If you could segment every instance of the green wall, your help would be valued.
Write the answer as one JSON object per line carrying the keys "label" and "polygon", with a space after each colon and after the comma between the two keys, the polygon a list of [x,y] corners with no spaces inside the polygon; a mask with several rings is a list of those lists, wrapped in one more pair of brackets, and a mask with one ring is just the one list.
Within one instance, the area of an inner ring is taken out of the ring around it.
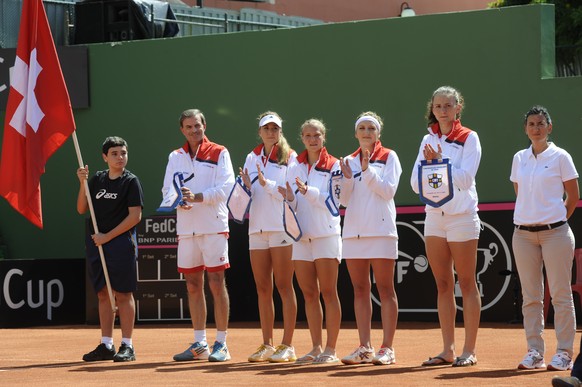
{"label": "green wall", "polygon": [[[244,157],[257,142],[257,115],[266,110],[276,110],[284,118],[284,131],[292,146],[301,150],[298,132],[299,125],[307,118],[316,117],[323,119],[329,128],[327,149],[336,156],[348,154],[358,146],[352,132],[355,118],[363,110],[375,110],[385,119],[382,143],[398,152],[404,170],[396,200],[397,205],[417,205],[419,201],[410,188],[408,181],[421,138],[426,133],[424,116],[427,102],[433,90],[447,83],[461,90],[467,102],[462,122],[479,133],[483,148],[483,156],[477,180],[481,203],[514,200],[513,190],[508,178],[513,154],[528,144],[522,128],[523,113],[533,104],[539,103],[549,108],[554,120],[553,140],[572,154],[578,169],[582,171],[582,154],[573,147],[580,142],[582,77],[554,79],[554,9],[552,5],[533,5],[479,11],[353,22],[275,31],[252,32],[124,43],[91,45],[89,49],[91,108],[75,111],[78,135],[85,161],[92,171],[105,167],[100,155],[100,144],[107,135],[120,135],[129,142],[130,159],[128,168],[142,179],[146,198],[144,216],[154,214],[160,199],[160,190],[168,153],[183,143],[177,120],[182,109],[197,107],[205,112],[208,122],[207,134],[214,141],[225,144],[230,150],[235,170],[244,163]],[[11,258],[70,258],[83,256],[83,219],[75,211],[78,183],[75,173],[77,165],[73,144],[70,139],[48,163],[42,182],[45,225],[44,231],[37,230],[9,207],[6,201],[0,200],[0,233],[8,247]]]}

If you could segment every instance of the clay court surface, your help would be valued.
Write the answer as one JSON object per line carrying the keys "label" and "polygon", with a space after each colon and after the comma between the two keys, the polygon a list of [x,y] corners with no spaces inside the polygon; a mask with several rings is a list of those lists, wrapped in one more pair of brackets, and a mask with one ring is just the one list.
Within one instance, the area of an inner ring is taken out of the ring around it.
{"label": "clay court surface", "polygon": [[[81,361],[81,356],[99,344],[100,335],[97,326],[67,326],[47,328],[0,329],[1,346],[0,359],[0,386],[28,385],[45,386],[99,385],[146,386],[193,386],[276,385],[317,386],[321,385],[356,386],[551,386],[551,377],[570,373],[541,370],[533,371],[518,371],[516,367],[526,351],[524,335],[521,325],[499,324],[483,324],[479,334],[477,351],[478,365],[458,369],[450,366],[420,367],[421,362],[429,356],[437,355],[441,348],[440,332],[436,323],[404,323],[399,324],[395,341],[397,364],[388,366],[360,365],[356,366],[332,365],[327,366],[259,363],[250,364],[245,359],[260,343],[260,331],[257,324],[234,323],[229,330],[228,344],[233,360],[223,363],[195,362],[172,362],[173,354],[183,351],[192,339],[192,329],[187,325],[138,325],[134,335],[137,361],[129,363],[100,362],[88,363]],[[358,343],[356,330],[353,323],[344,323],[338,343],[338,356],[348,355]],[[311,350],[309,334],[304,323],[300,323],[294,337],[294,344],[299,356]],[[546,363],[555,351],[554,330],[550,326],[545,333],[547,348]],[[373,344],[379,346],[381,332],[375,324],[373,332]],[[116,328],[114,344],[119,345],[121,333]],[[579,351],[580,331],[576,335],[575,351]],[[456,333],[462,345],[463,328],[458,328]],[[213,340],[215,331],[209,328],[209,340]],[[275,337],[280,339],[282,332],[277,329]]]}

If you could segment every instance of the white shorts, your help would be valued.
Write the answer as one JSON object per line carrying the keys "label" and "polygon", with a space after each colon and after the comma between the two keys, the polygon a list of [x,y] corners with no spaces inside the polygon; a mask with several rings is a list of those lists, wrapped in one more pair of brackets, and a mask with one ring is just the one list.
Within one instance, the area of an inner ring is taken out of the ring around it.
{"label": "white shorts", "polygon": [[481,223],[477,213],[452,215],[447,215],[440,212],[435,212],[431,211],[426,214],[424,229],[424,236],[434,236],[444,238],[449,242],[463,242],[480,238]]}
{"label": "white shorts", "polygon": [[257,232],[249,235],[249,250],[263,250],[275,247],[280,247],[292,245],[293,239],[284,232]]}
{"label": "white shorts", "polygon": [[212,234],[192,236],[186,235],[178,235],[178,251],[177,258],[178,272],[183,273],[192,273],[205,270],[211,272],[222,271],[229,267],[228,250],[228,233],[223,233],[219,234]]}
{"label": "white shorts", "polygon": [[372,259],[376,258],[391,259],[398,259],[398,239],[394,237],[362,237],[358,238],[344,238],[343,240],[342,259]]}
{"label": "white shorts", "polygon": [[301,239],[300,241],[293,244],[292,260],[298,260],[312,262],[317,259],[322,258],[335,258],[339,261],[341,261],[341,257],[342,243],[340,234],[325,237],[309,239]]}

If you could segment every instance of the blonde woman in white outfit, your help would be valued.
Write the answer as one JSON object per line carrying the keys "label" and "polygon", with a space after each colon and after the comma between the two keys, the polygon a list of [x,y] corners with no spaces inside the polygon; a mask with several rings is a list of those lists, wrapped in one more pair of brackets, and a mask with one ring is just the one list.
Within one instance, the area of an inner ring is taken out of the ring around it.
{"label": "blonde woman in white outfit", "polygon": [[[373,363],[378,365],[396,363],[393,342],[397,322],[398,304],[394,286],[394,268],[398,255],[398,239],[396,227],[396,211],[394,198],[402,171],[396,152],[382,146],[380,139],[382,128],[382,119],[374,112],[364,112],[358,118],[355,125],[355,135],[360,147],[353,153],[340,161],[343,177],[341,187],[341,202],[346,208],[343,230],[343,247],[342,257],[346,262],[354,290],[354,308],[360,343],[352,353],[341,360],[345,364]],[[376,286],[380,297],[383,339],[380,349],[376,355],[371,343],[371,320],[372,314],[370,269],[373,270]]]}
{"label": "blonde woman in white outfit", "polygon": [[571,274],[575,243],[574,236],[567,222],[574,211],[580,197],[578,182],[578,175],[571,157],[567,152],[548,140],[553,128],[549,113],[544,107],[534,106],[526,113],[524,122],[525,132],[531,142],[531,146],[519,152],[514,156],[510,179],[513,183],[517,197],[514,216],[513,250],[522,288],[523,302],[522,308],[528,351],[518,368],[523,369],[546,368],[544,359],[545,345],[543,337],[544,321],[545,317],[543,312],[544,286],[543,269],[545,269],[554,311],[554,323],[557,340],[557,350],[551,361],[546,367],[550,370],[568,370],[572,368],[573,347],[576,329],[575,311],[572,297],[571,282]]}
{"label": "blonde woman in white outfit", "polygon": [[[298,221],[302,228],[302,238],[293,244],[293,261],[296,275],[305,300],[305,310],[312,341],[312,350],[300,358],[296,362],[322,364],[339,362],[335,349],[341,322],[341,308],[337,290],[338,269],[341,258],[341,233],[339,212],[333,201],[332,194],[339,198],[339,182],[341,175],[339,160],[329,154],[324,146],[326,135],[326,128],[320,120],[310,119],[301,126],[301,139],[306,149],[297,158],[297,163],[289,168],[286,189],[281,186],[280,191],[295,210]],[[324,348],[322,337],[323,312],[320,299],[322,295],[325,304],[327,340]]]}
{"label": "blonde woman in white outfit", "polygon": [[[245,185],[251,192],[252,200],[249,215],[249,244],[251,265],[258,295],[259,311],[263,342],[255,352],[247,359],[251,362],[292,362],[296,360],[295,352],[292,346],[292,339],[296,323],[297,307],[296,296],[293,286],[292,239],[285,233],[282,219],[283,209],[283,198],[277,188],[285,186],[288,167],[296,162],[296,154],[289,146],[282,132],[282,120],[276,112],[267,112],[260,115],[258,133],[262,141],[247,157],[244,166],[240,171],[240,175]],[[273,347],[274,312],[273,295],[273,278],[282,301],[284,331],[282,341],[277,348]]]}

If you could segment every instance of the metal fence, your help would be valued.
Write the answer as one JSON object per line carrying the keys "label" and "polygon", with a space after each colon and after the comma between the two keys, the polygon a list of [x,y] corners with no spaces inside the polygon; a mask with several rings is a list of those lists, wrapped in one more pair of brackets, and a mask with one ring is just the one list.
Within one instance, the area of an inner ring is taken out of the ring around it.
{"label": "metal fence", "polygon": [[[318,20],[299,17],[285,16],[271,12],[253,9],[241,9],[240,12],[213,8],[201,8],[172,5],[172,9],[177,19],[180,26],[180,31],[179,36],[188,36],[231,32],[252,31],[269,29],[288,28],[307,26],[312,25],[321,24],[324,22]],[[169,20],[157,19],[158,20],[168,21]]]}
{"label": "metal fence", "polygon": [[[313,19],[281,15],[271,12],[253,9],[243,9],[236,11],[213,8],[206,8],[192,7],[170,4],[173,12],[178,20],[169,20],[155,17],[155,21],[178,23],[180,28],[179,36],[190,36],[234,32],[297,27],[322,24],[322,21]],[[70,45],[74,40],[75,14],[75,0],[43,0],[56,45]],[[16,47],[22,6],[22,0],[0,0],[0,48],[11,48]]]}
{"label": "metal fence", "polygon": [[[238,11],[210,8],[192,7],[170,4],[173,12],[178,20],[155,19],[156,21],[175,22],[181,27],[178,36],[191,36],[222,33],[298,27],[321,24],[321,20],[281,15],[271,12],[254,9],[242,9]],[[75,14],[75,0],[43,0],[54,40],[56,45],[70,45],[74,40]],[[21,14],[22,0],[0,0],[0,48],[12,48],[16,47]],[[556,46],[556,77],[582,76],[582,45],[575,46]]]}
{"label": "metal fence", "polygon": [[[44,4],[52,34],[56,45],[69,45],[71,34],[74,21],[74,6],[75,2],[71,0],[50,0],[44,2]],[[0,48],[12,48],[16,47],[20,23],[22,4],[22,0],[0,0]]]}

